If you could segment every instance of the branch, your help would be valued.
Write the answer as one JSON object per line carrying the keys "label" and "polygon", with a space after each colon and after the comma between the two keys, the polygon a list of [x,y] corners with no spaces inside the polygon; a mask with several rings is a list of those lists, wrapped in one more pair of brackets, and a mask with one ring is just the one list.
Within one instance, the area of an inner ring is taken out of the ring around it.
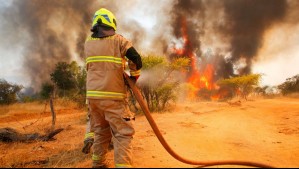
{"label": "branch", "polygon": [[14,129],[10,128],[6,127],[8,128],[0,128],[0,141],[3,142],[22,142],[39,141],[48,141],[52,140],[54,136],[58,134],[65,129],[62,128],[58,129],[57,129],[45,135],[41,135],[37,133],[29,134],[24,134],[20,133]]}

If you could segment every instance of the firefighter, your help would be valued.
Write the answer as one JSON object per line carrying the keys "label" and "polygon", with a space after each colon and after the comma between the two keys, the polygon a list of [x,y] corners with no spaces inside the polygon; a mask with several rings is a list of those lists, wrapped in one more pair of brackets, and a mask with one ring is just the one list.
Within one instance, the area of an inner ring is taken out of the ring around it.
{"label": "firefighter", "polygon": [[133,126],[133,122],[135,118],[133,113],[129,110],[127,101],[126,100],[126,88],[123,74],[124,72],[126,59],[128,59],[130,71],[130,78],[136,82],[140,75],[140,70],[142,67],[142,61],[140,56],[133,46],[131,42],[122,36],[116,33],[117,27],[116,19],[112,12],[104,8],[102,8],[95,12],[93,19],[91,31],[92,33],[90,37],[88,37],[85,43],[85,52],[87,72],[87,95],[91,124],[91,129],[94,133],[94,139],[92,161],[92,167],[99,168],[107,167],[105,160],[109,144],[112,138],[114,150],[114,163],[116,168],[132,167],[132,141],[135,131]]}

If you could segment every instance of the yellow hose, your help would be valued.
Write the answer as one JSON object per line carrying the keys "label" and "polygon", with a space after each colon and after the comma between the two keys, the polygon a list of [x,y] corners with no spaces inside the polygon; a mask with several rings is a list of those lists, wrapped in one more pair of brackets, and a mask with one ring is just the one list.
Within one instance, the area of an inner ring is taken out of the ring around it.
{"label": "yellow hose", "polygon": [[139,90],[135,84],[129,77],[126,73],[124,73],[124,77],[125,77],[127,83],[133,92],[135,97],[144,113],[154,132],[160,142],[170,155],[171,155],[177,160],[187,164],[196,165],[201,165],[198,167],[204,167],[220,165],[235,165],[248,166],[264,168],[274,168],[274,167],[264,164],[254,162],[244,161],[236,161],[232,160],[224,161],[197,161],[186,159],[182,157],[175,152],[173,150],[168,144],[159,130],[158,126],[157,125],[152,117],[147,105],[144,101],[142,96]]}

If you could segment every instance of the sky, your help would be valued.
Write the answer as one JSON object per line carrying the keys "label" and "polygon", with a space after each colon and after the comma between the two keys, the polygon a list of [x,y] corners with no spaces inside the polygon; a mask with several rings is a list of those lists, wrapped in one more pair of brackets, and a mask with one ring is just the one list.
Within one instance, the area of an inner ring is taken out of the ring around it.
{"label": "sky", "polygon": [[[275,26],[266,32],[263,38],[264,42],[263,46],[259,49],[258,54],[252,65],[252,73],[263,73],[261,85],[267,85],[272,86],[281,84],[288,78],[293,76],[299,74],[299,24],[292,24],[282,23]],[[4,79],[10,82],[24,85],[25,86],[29,86],[31,82],[29,77],[25,75],[24,71],[23,64],[25,58],[23,53],[25,46],[20,45],[12,46],[10,44],[6,43],[4,38],[2,38],[0,44],[0,79]],[[153,29],[160,29],[159,20],[166,20],[167,16],[163,15],[159,15],[160,9],[149,7],[150,3],[143,5],[144,1],[136,1],[135,6],[131,7],[130,10],[135,11],[135,15],[129,15],[127,20],[135,22],[144,30],[139,33],[135,32],[138,35],[143,34],[143,38],[138,40],[141,45],[139,46],[145,46],[153,40],[151,35]],[[133,38],[133,35],[125,31],[125,20],[119,20],[119,29],[126,37]],[[12,1],[10,0],[0,0],[0,10],[10,5]],[[4,35],[10,32],[6,30],[2,21],[0,21],[0,35]],[[118,6],[117,9],[121,11],[126,11],[126,6],[131,5],[129,1],[122,6]],[[202,50],[208,50],[210,44],[204,40],[202,42]],[[153,52],[154,49],[144,48],[140,47],[140,49],[145,52]],[[161,10],[167,10],[164,5],[166,4],[161,4]],[[123,17],[116,14],[122,13],[119,12],[115,14],[118,19]],[[176,41],[174,39],[168,41]],[[14,37],[14,34],[9,35]],[[18,40],[22,42],[22,39]],[[154,3],[159,1],[155,1]]]}

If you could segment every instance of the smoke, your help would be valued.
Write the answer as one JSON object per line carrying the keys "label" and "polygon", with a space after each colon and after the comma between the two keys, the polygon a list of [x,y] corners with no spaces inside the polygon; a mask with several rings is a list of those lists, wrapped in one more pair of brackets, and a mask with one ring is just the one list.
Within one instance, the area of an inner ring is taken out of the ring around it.
{"label": "smoke", "polygon": [[183,37],[186,42],[183,47],[184,48],[183,53],[180,54],[183,56],[191,56],[193,52],[196,52],[197,56],[201,56],[201,50],[197,50],[201,48],[200,36],[203,32],[203,25],[204,11],[205,11],[203,2],[200,0],[191,0],[187,1],[183,0],[178,0],[176,4],[173,7],[171,12],[172,14],[172,18],[171,25],[173,29],[173,35],[178,39]]}
{"label": "smoke", "polygon": [[171,28],[170,23],[171,19],[169,14],[172,9],[173,4],[173,0],[155,0],[147,1],[130,0],[126,1],[122,1],[121,5],[115,4],[118,8],[114,10],[116,16],[118,21],[118,25],[119,29],[118,32],[131,41],[138,52],[142,54],[146,54],[163,55],[167,54],[167,51],[169,43],[173,37],[170,30]]}
{"label": "smoke", "polygon": [[[142,48],[142,46],[145,39],[146,41],[146,33],[145,29],[141,26],[141,24],[134,20],[126,19],[125,23],[122,28],[125,30],[130,30],[130,40],[134,45],[134,47],[138,49]],[[135,26],[132,26],[133,25]]]}
{"label": "smoke", "polygon": [[[282,22],[298,22],[298,2],[290,0],[215,0],[168,0],[162,1],[158,0],[146,1],[129,0],[122,2],[117,1],[91,0],[86,1],[78,0],[53,0],[49,1],[33,0],[13,0],[11,5],[0,10],[0,17],[2,21],[1,30],[2,37],[5,41],[0,42],[3,46],[17,49],[22,45],[23,65],[24,75],[29,76],[33,88],[38,89],[42,83],[50,79],[49,75],[53,70],[57,62],[63,61],[68,62],[83,56],[83,44],[89,32],[92,16],[97,9],[104,7],[110,10],[116,15],[118,26],[117,32],[130,40],[140,53],[153,53],[159,55],[174,56],[173,48],[180,43],[184,45],[182,56],[194,56],[201,62],[215,65],[215,77],[220,78],[226,78],[238,74],[246,74],[251,72],[253,62],[258,58],[258,54],[264,43],[265,33],[274,26]],[[212,54],[205,54],[208,49],[213,50]],[[187,43],[182,43],[185,39]]]}
{"label": "smoke", "polygon": [[[183,38],[185,33],[188,38],[185,44],[182,56],[192,56],[194,52],[195,54],[201,62],[209,63],[215,65],[216,69],[215,76],[225,78],[239,74],[241,75],[251,73],[252,63],[257,58],[259,50],[263,47],[264,37],[266,31],[276,24],[284,21],[286,15],[290,6],[288,6],[288,1],[284,0],[274,0],[270,2],[266,0],[228,0],[222,1],[212,0],[191,0],[187,1],[181,0],[177,0],[172,9],[172,20],[173,36],[178,39]],[[213,47],[214,55],[208,58],[202,53],[206,50]],[[293,10],[292,10],[293,14],[294,16],[299,13]],[[293,5],[296,2],[290,1]],[[175,54],[170,55],[174,56]]]}
{"label": "smoke", "polygon": [[231,52],[231,59],[234,63],[239,61],[245,63],[244,67],[240,70],[239,74],[247,74],[251,72],[252,61],[255,59],[259,50],[263,45],[263,40],[265,32],[274,24],[282,20],[286,14],[287,8],[287,0],[273,0],[270,2],[266,0],[227,0],[223,2],[226,15],[226,21],[227,23],[223,30],[223,33],[228,36],[230,36]]}
{"label": "smoke", "polygon": [[[169,4],[169,0],[167,0],[161,3],[159,0],[154,0],[150,2],[142,2],[133,0],[122,2],[120,6],[118,1],[90,0],[86,1],[78,0],[53,0],[49,1],[33,0],[13,0],[10,5],[6,5],[0,10],[1,28],[0,32],[5,42],[0,42],[4,48],[12,48],[12,51],[22,49],[23,61],[22,65],[18,65],[23,69],[23,76],[29,77],[31,86],[38,90],[43,82],[50,80],[50,74],[53,70],[57,62],[69,62],[72,60],[79,60],[83,55],[83,45],[86,38],[90,33],[90,26],[92,17],[95,11],[103,7],[109,9],[116,15],[118,26],[117,32],[124,35],[127,38],[132,41],[134,45],[139,51],[157,53],[165,53],[166,40],[153,43],[153,39],[167,35],[161,35],[162,29],[165,30],[166,26],[160,27],[167,15],[163,15],[159,21],[159,25],[155,24],[156,20],[153,20],[154,25],[149,25],[143,18],[151,19],[157,15],[160,10],[165,4]],[[151,28],[145,28],[146,25]],[[153,29],[156,31],[151,31]]]}
{"label": "smoke", "polygon": [[16,0],[8,7],[4,9],[2,17],[5,19],[5,30],[7,33],[5,36],[5,43],[13,48],[17,48],[19,46],[23,46],[23,54],[24,61],[22,66],[24,70],[23,74],[30,76],[31,84],[34,88],[39,88],[43,82],[50,80],[50,75],[57,62],[68,62],[72,60],[77,56],[79,57],[83,56],[83,49],[82,47],[89,29],[93,10],[91,9],[96,2],[95,0],[89,0],[87,4],[85,1],[69,0],[60,1],[60,0],[43,1],[37,0]]}

